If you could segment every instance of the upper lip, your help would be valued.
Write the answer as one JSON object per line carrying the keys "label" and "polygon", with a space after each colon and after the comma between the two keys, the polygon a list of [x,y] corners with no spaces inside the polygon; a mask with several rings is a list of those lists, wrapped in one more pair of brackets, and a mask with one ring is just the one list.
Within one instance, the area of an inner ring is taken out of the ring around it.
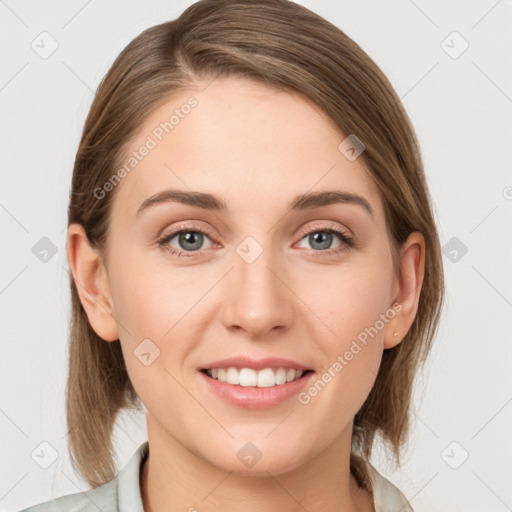
{"label": "upper lip", "polygon": [[230,368],[228,367],[243,368],[251,368],[257,370],[268,368],[278,368],[282,367],[287,369],[307,370],[311,368],[289,359],[272,357],[257,359],[253,359],[247,356],[238,356],[234,357],[213,361],[202,367],[199,369]]}

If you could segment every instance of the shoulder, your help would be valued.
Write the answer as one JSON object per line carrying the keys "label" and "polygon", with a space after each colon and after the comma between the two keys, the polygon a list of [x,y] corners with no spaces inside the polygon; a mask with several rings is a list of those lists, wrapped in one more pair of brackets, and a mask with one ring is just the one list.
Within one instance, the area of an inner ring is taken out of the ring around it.
{"label": "shoulder", "polygon": [[18,512],[96,512],[101,509],[104,512],[115,511],[118,509],[117,504],[117,478],[114,479],[96,488],[83,492],[64,496],[42,503],[33,506]]}
{"label": "shoulder", "polygon": [[142,444],[119,474],[111,480],[97,487],[84,492],[66,495],[52,500],[29,507],[18,512],[96,512],[100,511],[105,512],[143,512],[142,500],[140,493],[139,477],[141,466],[148,453],[149,448],[147,441]]}

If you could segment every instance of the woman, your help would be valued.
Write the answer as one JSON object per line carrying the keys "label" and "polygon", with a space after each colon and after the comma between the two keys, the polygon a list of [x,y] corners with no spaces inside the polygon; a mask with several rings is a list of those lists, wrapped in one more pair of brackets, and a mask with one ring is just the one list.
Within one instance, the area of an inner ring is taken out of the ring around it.
{"label": "woman", "polygon": [[[373,61],[339,29],[305,8],[285,0],[200,0],[175,20],[147,29],[124,49],[100,84],[86,121],[73,172],[67,243],[73,309],[67,399],[69,446],[75,468],[94,489],[35,506],[27,510],[234,510],[412,511],[403,494],[368,462],[377,436],[400,464],[400,452],[408,433],[408,413],[414,377],[427,356],[438,325],[443,299],[443,277],[439,243],[418,145],[411,123],[391,85]],[[124,408],[146,411],[148,439],[116,477],[111,436],[117,413]]]}

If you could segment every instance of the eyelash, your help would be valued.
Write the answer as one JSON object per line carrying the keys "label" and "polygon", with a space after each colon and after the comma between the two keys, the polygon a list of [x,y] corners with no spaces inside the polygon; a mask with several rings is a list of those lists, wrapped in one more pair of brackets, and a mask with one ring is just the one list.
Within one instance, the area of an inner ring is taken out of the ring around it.
{"label": "eyelash", "polygon": [[[332,225],[319,227],[315,225],[312,229],[302,234],[300,241],[307,236],[319,232],[335,234],[339,237],[342,243],[339,247],[333,249],[319,250],[309,249],[315,253],[314,256],[322,257],[334,255],[348,250],[356,246],[354,239],[334,226]],[[181,251],[169,246],[168,243],[177,235],[184,233],[198,233],[210,237],[209,233],[203,230],[192,227],[181,227],[176,231],[163,237],[158,240],[158,245],[167,252],[172,255],[185,258],[194,257],[199,251]],[[190,252],[190,255],[185,253]]]}

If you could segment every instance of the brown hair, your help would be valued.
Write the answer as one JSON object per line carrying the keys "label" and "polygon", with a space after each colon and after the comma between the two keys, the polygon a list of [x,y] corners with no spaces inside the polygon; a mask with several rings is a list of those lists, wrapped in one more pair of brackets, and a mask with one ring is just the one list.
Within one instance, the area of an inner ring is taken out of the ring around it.
{"label": "brown hair", "polygon": [[[102,251],[108,237],[110,211],[115,190],[99,201],[93,191],[105,183],[123,161],[123,152],[146,117],[173,93],[221,76],[240,75],[277,88],[298,92],[318,105],[345,134],[355,134],[366,146],[360,158],[380,190],[384,201],[388,235],[393,252],[395,268],[399,268],[399,247],[413,231],[424,234],[426,247],[425,273],[416,317],[407,335],[396,347],[384,351],[382,362],[372,390],[354,419],[351,469],[361,486],[371,489],[364,461],[369,459],[376,434],[380,434],[400,465],[400,453],[408,433],[410,403],[415,373],[425,361],[438,326],[444,297],[444,283],[440,246],[418,143],[413,127],[398,97],[386,77],[366,53],[340,29],[304,7],[286,0],[202,0],[187,8],[178,19],[150,27],[129,43],[117,58],[100,84],[86,120],[74,166],[69,208],[69,222],[83,225],[91,244]],[[72,464],[93,488],[113,478],[116,472],[111,438],[117,414],[122,409],[139,409],[141,404],[127,373],[119,341],[105,342],[91,328],[71,275],[72,311],[66,408],[69,433],[68,440]]]}

